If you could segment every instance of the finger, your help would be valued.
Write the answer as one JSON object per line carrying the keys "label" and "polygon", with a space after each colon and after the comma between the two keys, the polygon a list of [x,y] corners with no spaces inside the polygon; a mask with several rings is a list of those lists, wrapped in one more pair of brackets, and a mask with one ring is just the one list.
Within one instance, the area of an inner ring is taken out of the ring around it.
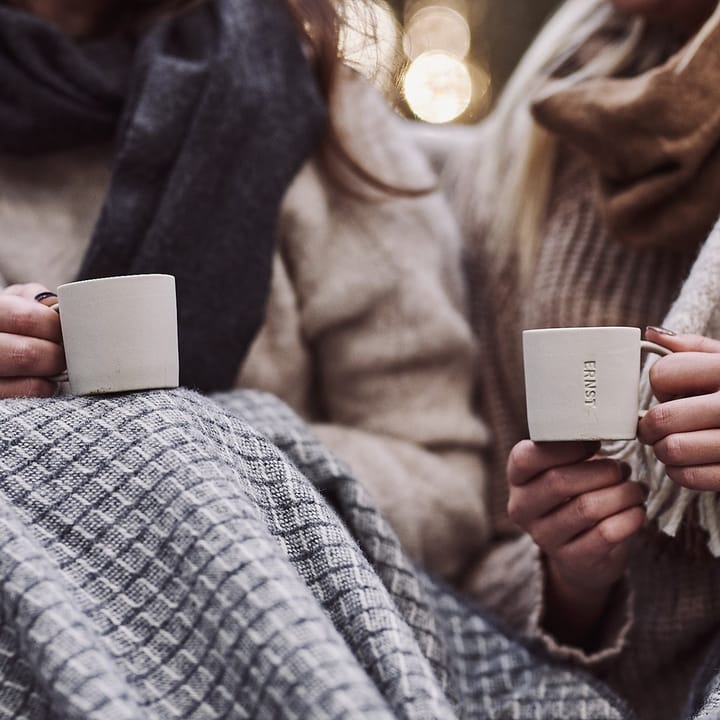
{"label": "finger", "polygon": [[668,401],[652,407],[639,422],[638,429],[638,439],[645,444],[652,445],[670,434],[717,428],[720,424],[720,392]]}
{"label": "finger", "polygon": [[62,371],[66,365],[62,346],[47,340],[4,333],[0,333],[0,377],[35,377],[52,376]]}
{"label": "finger", "polygon": [[524,440],[514,446],[510,454],[507,469],[507,478],[511,485],[519,486],[528,482],[540,473],[554,467],[578,463],[589,458],[596,453],[599,448],[599,442],[567,442],[535,443],[529,440]]}
{"label": "finger", "polygon": [[665,437],[653,445],[653,449],[657,458],[666,465],[675,466],[704,465],[716,463],[720,463],[720,429],[713,429],[684,433],[675,433]]}
{"label": "finger", "polygon": [[693,352],[720,353],[720,341],[709,337],[695,334],[685,334],[677,333],[661,328],[650,326],[646,328],[645,336],[647,340],[654,342],[676,352]]}
{"label": "finger", "polygon": [[57,392],[57,384],[44,378],[34,377],[27,377],[25,378],[0,378],[0,398],[7,399],[11,398],[32,397],[51,397]]}
{"label": "finger", "polygon": [[537,544],[544,550],[549,553],[587,531],[604,520],[635,506],[640,506],[644,503],[646,492],[643,486],[636,482],[627,481],[618,485],[582,494],[569,501],[553,512],[541,518],[531,525],[529,532]]}
{"label": "finger", "polygon": [[573,498],[583,494],[622,483],[630,474],[629,465],[609,459],[601,459],[552,468],[525,485],[518,487],[512,486],[507,510],[512,521],[526,529],[529,523],[550,513]]}
{"label": "finger", "polygon": [[717,492],[720,488],[720,464],[711,464],[707,465],[673,466],[666,466],[665,470],[668,476],[676,483],[691,490],[704,491],[712,491]]}
{"label": "finger", "polygon": [[720,389],[720,353],[696,352],[689,351],[663,357],[650,368],[650,382],[655,396],[662,402],[680,396],[714,392]]}
{"label": "finger", "polygon": [[61,342],[61,334],[60,323],[57,313],[41,303],[18,296],[10,295],[0,295],[0,333],[6,333],[47,340],[57,343]]}
{"label": "finger", "polygon": [[614,552],[616,548],[633,536],[641,528],[645,521],[645,509],[641,506],[633,506],[600,522],[586,532],[578,536],[565,545],[556,553],[556,557],[564,564],[576,564],[581,563],[587,565],[592,557],[597,561],[607,557]]}

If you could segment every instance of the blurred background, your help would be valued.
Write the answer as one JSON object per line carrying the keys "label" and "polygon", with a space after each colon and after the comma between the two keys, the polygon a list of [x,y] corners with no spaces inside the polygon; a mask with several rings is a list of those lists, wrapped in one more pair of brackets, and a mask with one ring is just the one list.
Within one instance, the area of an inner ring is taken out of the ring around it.
{"label": "blurred background", "polygon": [[431,123],[468,123],[477,121],[488,112],[521,55],[547,17],[559,5],[559,0],[376,0],[370,7],[362,0],[349,0],[348,29],[343,40],[344,50],[352,65],[376,82],[402,115]]}

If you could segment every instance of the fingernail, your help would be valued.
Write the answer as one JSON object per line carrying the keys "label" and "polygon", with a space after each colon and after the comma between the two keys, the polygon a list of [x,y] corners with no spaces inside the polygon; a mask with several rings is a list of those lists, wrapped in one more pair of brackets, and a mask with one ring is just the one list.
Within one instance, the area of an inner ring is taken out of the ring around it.
{"label": "fingernail", "polygon": [[38,302],[42,302],[49,298],[53,298],[58,297],[56,293],[49,291],[44,291],[39,293],[34,296],[34,300]]}
{"label": "fingernail", "polygon": [[645,331],[652,331],[658,334],[668,336],[676,336],[677,333],[669,329],[663,327],[653,326],[647,326]]}

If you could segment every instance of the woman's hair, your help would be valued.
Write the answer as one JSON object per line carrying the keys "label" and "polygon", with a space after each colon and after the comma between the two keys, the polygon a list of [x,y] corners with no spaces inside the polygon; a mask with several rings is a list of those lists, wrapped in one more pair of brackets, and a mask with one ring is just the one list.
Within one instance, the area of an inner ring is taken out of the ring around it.
{"label": "woman's hair", "polygon": [[521,274],[527,277],[533,265],[540,239],[541,228],[551,190],[557,145],[556,139],[537,124],[530,113],[532,98],[540,86],[563,65],[590,39],[609,27],[620,31],[606,42],[599,42],[597,51],[586,62],[556,81],[569,86],[588,78],[612,76],[637,63],[641,55],[643,61],[657,61],[659,54],[652,58],[643,41],[644,30],[642,21],[619,17],[606,0],[567,0],[545,26],[516,69],[488,123],[491,139],[484,135],[482,147],[485,154],[477,158],[478,168],[473,178],[458,190],[463,193],[468,217],[473,225],[479,223],[485,227],[492,256],[502,266],[511,260],[519,264]]}

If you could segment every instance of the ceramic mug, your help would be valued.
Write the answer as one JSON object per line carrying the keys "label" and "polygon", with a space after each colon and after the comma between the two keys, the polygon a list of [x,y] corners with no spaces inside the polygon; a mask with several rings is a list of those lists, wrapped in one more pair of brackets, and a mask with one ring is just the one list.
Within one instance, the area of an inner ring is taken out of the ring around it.
{"label": "ceramic mug", "polygon": [[661,346],[642,340],[640,328],[632,327],[584,327],[580,328],[555,328],[524,330],[523,335],[523,352],[527,413],[530,437],[534,441],[601,440],[628,440],[636,436],[639,413],[639,384],[642,350],[667,356],[671,351]]}
{"label": "ceramic mug", "polygon": [[59,310],[67,369],[66,373],[52,379],[60,381],[68,380],[72,394],[87,395],[128,391],[177,387],[179,383],[178,341],[175,279],[172,275],[149,274],[103,278],[68,283],[58,287],[58,302],[54,309]]}

